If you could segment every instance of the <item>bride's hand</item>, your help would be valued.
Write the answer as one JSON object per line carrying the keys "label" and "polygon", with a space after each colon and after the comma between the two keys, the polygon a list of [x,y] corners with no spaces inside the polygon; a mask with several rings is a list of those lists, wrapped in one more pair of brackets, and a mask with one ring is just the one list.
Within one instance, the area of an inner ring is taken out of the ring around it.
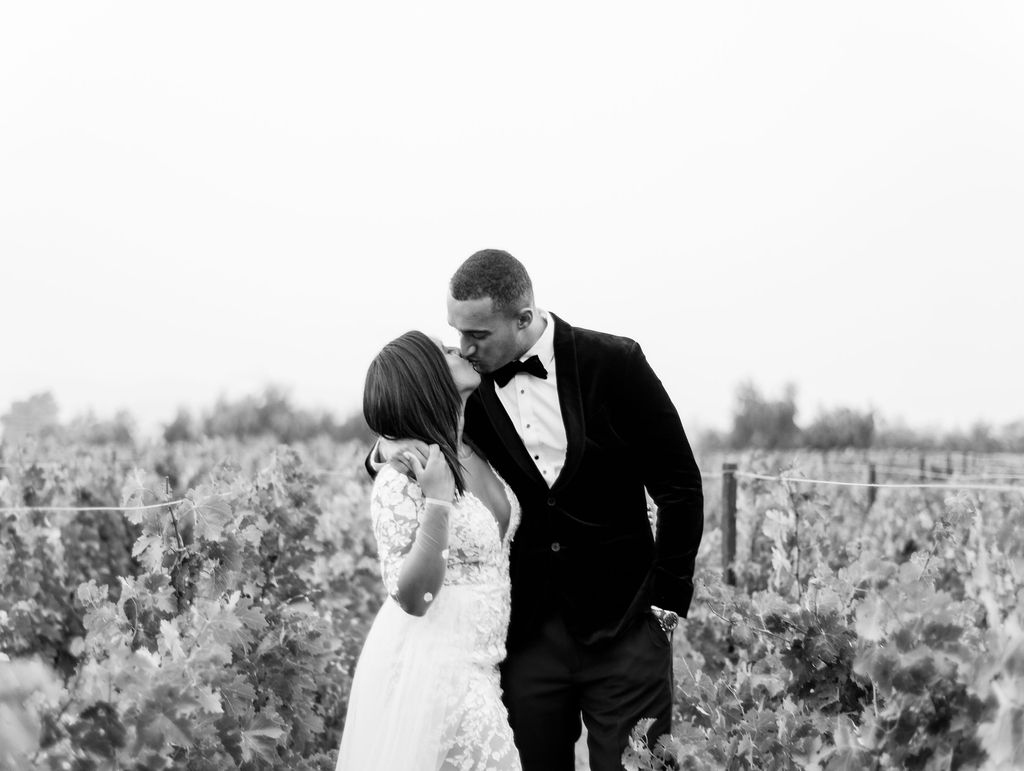
{"label": "bride's hand", "polygon": [[412,439],[401,439],[391,440],[383,438],[378,439],[377,450],[377,459],[383,463],[390,463],[404,473],[413,474],[413,468],[407,461],[407,454],[412,453],[422,464],[426,464],[428,457],[428,445],[423,441]]}
{"label": "bride's hand", "polygon": [[438,445],[432,444],[429,446],[425,465],[413,452],[405,452],[405,457],[425,497],[434,498],[449,502],[453,500],[455,490],[453,473]]}

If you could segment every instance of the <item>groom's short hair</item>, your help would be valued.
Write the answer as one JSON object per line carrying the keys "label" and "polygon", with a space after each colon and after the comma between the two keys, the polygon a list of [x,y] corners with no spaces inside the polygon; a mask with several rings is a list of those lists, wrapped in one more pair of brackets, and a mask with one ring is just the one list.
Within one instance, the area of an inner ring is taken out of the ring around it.
{"label": "groom's short hair", "polygon": [[507,251],[495,249],[485,249],[475,253],[465,260],[452,277],[449,287],[450,293],[455,300],[472,300],[487,297],[491,298],[494,311],[506,313],[517,311],[523,307],[533,305],[533,290],[531,280],[524,266]]}

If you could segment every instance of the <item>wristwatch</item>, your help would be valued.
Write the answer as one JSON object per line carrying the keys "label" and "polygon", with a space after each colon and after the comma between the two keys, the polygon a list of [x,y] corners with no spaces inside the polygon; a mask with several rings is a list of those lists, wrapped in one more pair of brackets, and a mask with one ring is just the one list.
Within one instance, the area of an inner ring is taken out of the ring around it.
{"label": "wristwatch", "polygon": [[651,610],[652,614],[657,618],[662,628],[666,633],[670,633],[675,629],[678,624],[679,617],[677,613],[673,611],[660,608],[652,605]]}

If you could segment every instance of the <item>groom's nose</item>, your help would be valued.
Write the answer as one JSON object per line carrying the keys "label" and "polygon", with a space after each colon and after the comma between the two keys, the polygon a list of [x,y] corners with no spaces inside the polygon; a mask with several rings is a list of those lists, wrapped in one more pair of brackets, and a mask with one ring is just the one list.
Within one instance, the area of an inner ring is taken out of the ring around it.
{"label": "groom's nose", "polygon": [[465,339],[460,340],[460,347],[463,357],[467,358],[471,356],[475,353],[477,348],[473,340]]}

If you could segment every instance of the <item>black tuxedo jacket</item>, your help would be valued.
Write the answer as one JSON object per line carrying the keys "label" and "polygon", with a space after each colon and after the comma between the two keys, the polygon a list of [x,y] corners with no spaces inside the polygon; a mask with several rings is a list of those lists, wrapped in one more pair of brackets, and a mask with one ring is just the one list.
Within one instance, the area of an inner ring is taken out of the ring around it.
{"label": "black tuxedo jacket", "polygon": [[[530,456],[495,392],[493,381],[487,376],[466,404],[465,433],[510,485],[522,505],[522,520],[511,547],[512,612],[508,640],[510,651],[521,645],[549,612],[561,613],[574,637],[586,644],[613,637],[629,621],[652,604],[686,615],[693,593],[694,564],[703,529],[703,498],[700,474],[676,410],[635,340],[573,327],[552,314],[559,400],[568,442],[565,465],[550,489]],[[652,534],[644,487],[657,505],[656,535]]]}

